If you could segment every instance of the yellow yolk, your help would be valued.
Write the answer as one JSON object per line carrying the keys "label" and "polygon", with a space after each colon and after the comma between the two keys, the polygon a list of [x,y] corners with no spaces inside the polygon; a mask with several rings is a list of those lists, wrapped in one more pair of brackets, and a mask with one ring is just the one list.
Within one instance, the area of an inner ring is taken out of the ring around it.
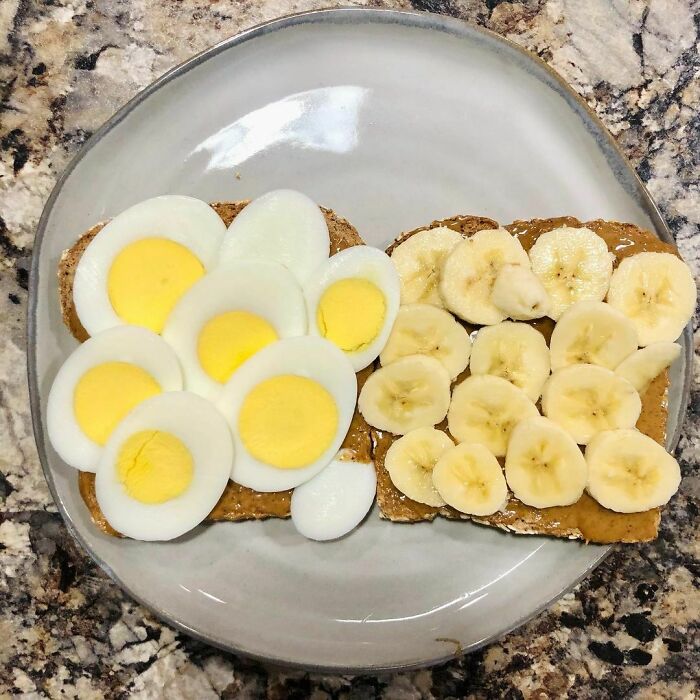
{"label": "yellow yolk", "polygon": [[386,303],[382,291],[374,284],[368,280],[359,278],[347,278],[331,284],[322,295],[317,308],[317,323],[320,334],[346,352],[354,352],[362,350],[374,340],[382,328],[386,312]]}
{"label": "yellow yolk", "polygon": [[109,271],[107,285],[110,302],[116,313],[126,323],[143,326],[160,334],[167,317],[178,300],[205,272],[202,263],[188,248],[174,241],[163,238],[145,238],[126,245],[115,258]]}
{"label": "yellow yolk", "polygon": [[294,375],[281,375],[263,381],[251,390],[243,402],[238,419],[238,427],[241,440],[252,456],[269,465],[284,469],[300,468],[310,464],[320,457],[328,448],[335,436],[338,424],[338,412],[333,397],[323,386],[314,380]]}
{"label": "yellow yolk", "polygon": [[183,442],[175,436],[167,432],[155,430],[144,430],[130,436],[122,445],[117,456],[117,476],[130,497],[142,503],[151,504],[160,504],[177,497],[187,490],[192,481],[194,468],[194,462],[191,454]]}
{"label": "yellow yolk", "polygon": [[199,336],[198,345],[198,358],[203,369],[213,379],[222,383],[226,382],[234,371],[246,360],[258,351],[278,339],[277,333],[271,324],[261,317],[245,311],[232,311],[215,316],[205,324]]}
{"label": "yellow yolk", "polygon": [[90,368],[78,381],[74,391],[73,402],[74,414],[79,427],[87,437],[100,445],[104,445],[118,423],[134,408],[143,401],[161,392],[161,387],[150,374],[140,367],[129,363],[116,361],[103,363]]}

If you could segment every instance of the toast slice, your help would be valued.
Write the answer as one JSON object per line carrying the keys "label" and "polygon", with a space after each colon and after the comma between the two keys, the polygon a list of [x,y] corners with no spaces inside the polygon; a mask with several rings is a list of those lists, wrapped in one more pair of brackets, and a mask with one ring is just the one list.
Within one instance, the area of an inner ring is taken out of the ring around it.
{"label": "toast slice", "polygon": [[[208,517],[207,521],[240,521],[290,517],[291,490],[273,493],[261,493],[229,481],[224,493]],[[61,257],[58,268],[59,298],[64,323],[77,341],[84,342],[89,336],[79,321],[73,301],[73,281],[77,265],[88,244],[108,222],[102,222],[88,229]],[[353,246],[365,244],[357,230],[346,220],[331,210],[321,207],[329,230],[332,254]],[[372,460],[370,431],[369,427],[356,409],[342,448],[349,450],[354,459],[367,462]],[[107,534],[120,535],[109,524],[101,512],[95,495],[94,474],[87,472],[79,472],[79,487],[81,495],[96,525]],[[210,204],[228,227],[250,200],[233,202],[217,202]],[[358,373],[358,391],[371,372],[370,367]]]}
{"label": "toast slice", "polygon": [[[469,520],[515,533],[545,535],[600,543],[649,541],[657,537],[661,509],[654,509],[643,513],[621,514],[605,509],[585,493],[577,503],[570,506],[538,509],[527,506],[511,496],[504,510],[487,517],[470,517],[449,507],[437,508],[418,503],[406,497],[394,486],[384,465],[384,458],[389,447],[398,437],[372,429],[375,465],[377,472],[377,498],[381,517],[396,522],[407,523],[430,521],[439,516],[457,520]],[[542,233],[564,226],[590,228],[605,240],[617,263],[624,257],[647,250],[679,254],[674,246],[661,241],[653,234],[633,225],[599,220],[583,223],[572,217],[556,218],[514,222],[505,228],[520,240],[527,251]],[[664,371],[654,381],[642,397],[643,408],[637,426],[639,430],[663,445],[666,437],[668,372]],[[418,231],[439,226],[446,226],[468,236],[479,230],[497,227],[496,222],[479,217],[458,216],[403,234],[387,249],[388,254],[399,244]],[[549,340],[554,323],[547,318],[532,323]],[[470,374],[468,368],[455,382],[460,382]],[[448,432],[445,422],[437,427]]]}

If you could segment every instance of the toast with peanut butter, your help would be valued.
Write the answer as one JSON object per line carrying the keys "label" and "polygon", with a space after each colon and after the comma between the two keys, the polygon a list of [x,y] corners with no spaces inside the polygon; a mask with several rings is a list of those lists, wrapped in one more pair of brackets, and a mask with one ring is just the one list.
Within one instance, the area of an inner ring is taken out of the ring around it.
{"label": "toast with peanut butter", "polygon": [[[574,505],[545,508],[534,508],[519,501],[510,493],[505,507],[492,515],[480,517],[466,515],[448,506],[436,507],[417,502],[404,495],[393,483],[385,467],[385,457],[388,449],[399,437],[372,428],[374,462],[377,472],[377,498],[381,517],[394,522],[409,523],[434,520],[438,516],[456,520],[468,520],[515,533],[553,536],[599,543],[648,541],[657,537],[661,511],[657,507],[643,512],[624,514],[605,509],[585,492]],[[675,247],[660,240],[653,234],[633,225],[597,220],[583,223],[572,217],[556,218],[514,222],[504,228],[519,240],[526,251],[530,249],[541,234],[565,226],[574,228],[587,227],[603,239],[614,256],[614,267],[627,256],[646,251],[678,254]],[[663,446],[666,438],[668,371],[664,369],[641,395],[642,409],[636,428]],[[429,226],[402,234],[387,248],[387,253],[419,231],[440,226],[450,228],[467,237],[483,229],[497,228],[496,222],[481,217],[459,216],[434,222]],[[548,343],[555,323],[547,318],[528,322],[542,333]],[[456,385],[470,375],[468,368],[454,380]],[[447,432],[447,422],[443,421],[437,428]],[[462,323],[471,332],[477,327]]]}
{"label": "toast with peanut butter", "polygon": [[[261,493],[230,481],[219,501],[208,517],[207,521],[239,521],[289,517],[291,491]],[[83,342],[90,337],[79,321],[73,300],[73,281],[79,260],[90,242],[108,222],[102,222],[92,227],[81,235],[71,248],[64,252],[59,263],[58,272],[59,299],[64,324],[78,341]],[[331,255],[350,247],[365,244],[357,230],[346,220],[329,209],[321,208],[329,230]],[[366,462],[372,461],[369,427],[356,409],[342,448],[348,450],[356,460]],[[79,476],[79,486],[81,495],[96,525],[105,532],[112,535],[119,535],[109,524],[101,512],[95,496],[95,474],[80,471]],[[210,204],[227,227],[247,204],[249,200],[233,202],[217,202]],[[371,372],[371,367],[357,373],[359,389]]]}

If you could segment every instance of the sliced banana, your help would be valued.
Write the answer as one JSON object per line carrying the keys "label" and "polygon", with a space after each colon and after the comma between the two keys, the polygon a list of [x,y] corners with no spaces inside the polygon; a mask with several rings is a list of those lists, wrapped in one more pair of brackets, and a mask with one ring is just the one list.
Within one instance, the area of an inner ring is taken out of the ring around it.
{"label": "sliced banana", "polygon": [[550,353],[543,335],[528,324],[509,321],[505,321],[498,324],[481,328],[477,334],[473,344],[470,362],[470,371],[472,375],[491,375],[501,377],[524,391],[533,402],[539,398],[542,388],[550,373]]}
{"label": "sliced banana", "polygon": [[603,301],[607,292],[610,281],[614,256],[610,253],[604,240],[588,228],[561,227],[541,234],[529,252],[533,272],[538,276],[549,295],[552,302],[548,315],[556,321],[566,309],[577,301],[588,300]]}
{"label": "sliced banana", "polygon": [[536,508],[570,505],[578,501],[583,493],[587,480],[587,466],[582,452],[569,434],[557,424],[545,417],[537,417],[522,421],[512,431],[505,460],[505,475],[507,482],[515,497],[524,503]]}
{"label": "sliced banana", "polygon": [[411,431],[394,442],[387,451],[385,458],[385,466],[394,485],[400,491],[412,500],[435,507],[444,506],[445,502],[433,486],[432,473],[435,466],[441,456],[455,445],[444,432],[430,427],[423,427]]}
{"label": "sliced banana", "polygon": [[586,447],[585,456],[588,467],[587,492],[601,505],[613,511],[624,513],[642,512],[666,504],[679,488],[681,477],[680,467],[677,461],[652,439],[634,429],[601,432]]}
{"label": "sliced banana", "polygon": [[462,513],[479,516],[491,515],[504,507],[508,498],[507,486],[501,467],[496,458],[486,447],[480,444],[468,444],[464,443],[447,450],[440,458],[432,471],[432,484],[446,503]]}
{"label": "sliced banana", "polygon": [[583,363],[599,365],[613,370],[623,360],[634,352],[638,346],[638,338],[635,326],[625,315],[604,302],[590,301],[582,301],[572,305],[562,314],[553,331],[550,342],[552,370],[570,365]]}
{"label": "sliced banana", "polygon": [[597,434],[606,430],[634,427],[641,412],[641,401],[638,393],[630,383],[607,368],[589,364],[575,364],[555,371],[545,384],[542,396],[542,410],[545,415],[569,432],[578,444],[585,445]]}
{"label": "sliced banana", "polygon": [[439,288],[446,307],[460,318],[471,323],[482,325],[490,325],[503,321],[507,314],[497,308],[491,298],[494,283],[501,268],[508,263],[528,267],[528,257],[519,241],[504,229],[481,230],[457,245],[446,258],[442,270]]}
{"label": "sliced banana", "polygon": [[397,360],[391,364],[376,371],[367,379],[360,393],[358,401],[358,408],[368,424],[380,430],[384,430],[397,435],[403,435],[417,428],[434,426],[445,418],[450,402],[450,378],[448,372],[439,361],[431,357],[420,355],[412,355]]}
{"label": "sliced banana", "polygon": [[478,443],[484,445],[497,457],[505,456],[509,437],[514,426],[522,420],[540,415],[537,408],[523,391],[504,379],[489,375],[469,376],[454,389],[448,413],[448,430],[459,443]]}
{"label": "sliced banana", "polygon": [[399,275],[401,283],[401,304],[422,303],[443,307],[444,305],[438,290],[441,269],[447,254],[464,239],[459,233],[446,227],[438,227],[415,233],[393,250],[391,256]]}
{"label": "sliced banana", "polygon": [[645,252],[623,259],[613,274],[608,295],[608,303],[629,317],[636,326],[641,347],[660,341],[673,342],[678,338],[694,313],[697,296],[697,289],[690,269],[681,259],[669,253]]}
{"label": "sliced banana", "polygon": [[661,372],[667,368],[680,356],[681,347],[678,343],[662,342],[657,342],[635,351],[616,367],[615,373],[628,381],[633,385],[640,395],[646,391],[651,383]]}
{"label": "sliced banana", "polygon": [[447,370],[452,380],[466,368],[469,361],[472,343],[466,329],[456,321],[450,313],[442,309],[426,304],[411,304],[400,307],[396,320],[386,345],[380,356],[380,361],[383,366],[387,365],[404,356],[417,354],[428,355],[438,360]]}
{"label": "sliced banana", "polygon": [[530,320],[543,317],[549,313],[551,306],[551,301],[547,292],[539,279],[528,267],[508,264],[503,266],[496,276],[491,295],[491,301],[507,317],[516,320]]}

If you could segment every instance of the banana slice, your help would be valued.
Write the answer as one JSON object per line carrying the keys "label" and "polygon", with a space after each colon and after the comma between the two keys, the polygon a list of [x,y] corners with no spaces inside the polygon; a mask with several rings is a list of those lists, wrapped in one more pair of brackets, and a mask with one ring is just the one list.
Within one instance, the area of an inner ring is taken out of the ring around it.
{"label": "banana slice", "polygon": [[681,347],[678,343],[657,342],[635,351],[616,367],[615,373],[628,381],[633,385],[640,395],[646,391],[651,383],[661,372],[667,368],[680,356]]}
{"label": "banana slice", "polygon": [[623,360],[634,352],[638,346],[638,338],[635,326],[625,315],[604,302],[582,301],[571,306],[562,314],[553,331],[550,342],[552,370],[570,365],[583,363],[594,364],[613,369]]}
{"label": "banana slice", "polygon": [[543,335],[527,324],[508,321],[481,328],[474,340],[470,362],[471,375],[491,375],[501,377],[524,391],[534,403],[539,398],[542,388],[550,373],[550,353]]}
{"label": "banana slice", "polygon": [[674,254],[666,253],[644,252],[624,259],[613,274],[608,295],[608,303],[629,317],[636,326],[641,347],[660,341],[673,342],[678,338],[694,312],[697,296],[697,290],[690,268]]}
{"label": "banana slice", "polygon": [[448,428],[450,433],[458,442],[477,443],[484,445],[497,457],[505,456],[509,437],[514,426],[522,420],[540,415],[537,408],[523,391],[504,379],[489,375],[469,376],[454,389],[448,413]]}
{"label": "banana slice", "polygon": [[586,448],[585,456],[588,467],[587,492],[601,505],[613,511],[624,513],[642,512],[666,504],[679,488],[681,477],[680,467],[677,461],[652,439],[634,429],[601,432]]}
{"label": "banana slice", "polygon": [[507,314],[497,308],[491,298],[494,283],[501,268],[508,263],[528,267],[528,257],[519,241],[504,229],[481,230],[457,245],[446,258],[443,267],[439,288],[446,307],[460,318],[471,323],[482,325],[490,325],[503,321]]}
{"label": "banana slice", "polygon": [[389,338],[380,356],[380,361],[383,366],[387,365],[404,356],[418,354],[431,356],[439,361],[447,370],[452,380],[466,368],[470,356],[472,343],[468,333],[463,326],[459,324],[448,311],[426,304],[411,304],[401,306]]}
{"label": "banana slice", "polygon": [[515,497],[524,503],[536,508],[571,505],[580,499],[586,485],[588,469],[583,455],[578,446],[566,431],[548,418],[537,417],[520,422],[512,431],[505,460],[505,475],[507,482]]}
{"label": "banana slice", "polygon": [[491,294],[491,302],[509,318],[516,320],[530,320],[543,317],[549,313],[551,306],[551,301],[547,292],[537,276],[528,268],[518,265],[503,265],[496,277]]}
{"label": "banana slice", "polygon": [[438,290],[441,269],[447,254],[464,239],[459,233],[446,227],[438,227],[415,233],[393,250],[391,256],[399,275],[401,283],[401,304],[422,303],[443,307],[444,305]]}
{"label": "banana slice", "polygon": [[378,429],[401,435],[420,427],[434,426],[445,418],[450,402],[450,378],[448,372],[439,361],[431,357],[420,355],[412,355],[400,359],[374,372],[366,381],[360,393],[358,401],[358,408],[368,424]]}
{"label": "banana slice", "polygon": [[387,451],[385,458],[385,466],[393,483],[397,489],[412,500],[436,507],[444,506],[445,502],[433,486],[432,475],[433,470],[440,457],[455,445],[444,432],[430,427],[423,427],[411,431],[394,442]]}
{"label": "banana slice", "polygon": [[638,393],[629,382],[608,369],[593,364],[576,364],[555,371],[545,384],[542,396],[542,410],[545,415],[569,432],[578,444],[585,445],[597,434],[606,430],[634,427],[641,412],[641,401]]}
{"label": "banana slice", "polygon": [[556,321],[566,309],[577,301],[588,300],[603,301],[607,292],[610,281],[614,256],[610,253],[604,240],[588,228],[561,227],[557,229],[541,234],[529,252],[533,272],[538,276],[549,295],[552,305],[547,315]]}
{"label": "banana slice", "polygon": [[432,471],[432,484],[446,503],[462,513],[479,516],[491,515],[504,507],[508,498],[507,486],[501,467],[496,458],[487,448],[480,444],[468,444],[464,443],[447,450],[440,458]]}

